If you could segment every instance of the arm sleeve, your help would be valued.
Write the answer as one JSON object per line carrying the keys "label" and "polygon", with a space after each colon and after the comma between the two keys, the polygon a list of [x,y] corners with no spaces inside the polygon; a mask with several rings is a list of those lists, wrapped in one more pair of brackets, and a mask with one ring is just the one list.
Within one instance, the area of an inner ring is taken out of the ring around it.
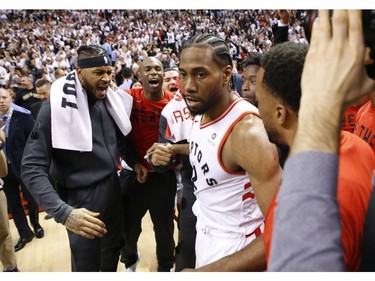
{"label": "arm sleeve", "polygon": [[277,200],[278,206],[275,211],[275,217],[268,271],[345,271],[341,238],[341,226],[337,197],[338,155],[319,152],[302,152],[292,156],[286,161],[282,183]]}
{"label": "arm sleeve", "polygon": [[274,46],[281,43],[289,41],[288,40],[288,33],[289,25],[285,25],[279,22],[278,23],[273,25],[272,27],[273,37],[274,35],[274,40],[273,44]]}
{"label": "arm sleeve", "polygon": [[25,147],[21,168],[21,174],[22,180],[36,201],[43,209],[54,217],[56,221],[63,224],[73,208],[63,201],[62,201],[49,180],[49,170],[51,163],[52,152],[51,129],[51,123],[50,104],[46,100],[43,104],[37,119]]}

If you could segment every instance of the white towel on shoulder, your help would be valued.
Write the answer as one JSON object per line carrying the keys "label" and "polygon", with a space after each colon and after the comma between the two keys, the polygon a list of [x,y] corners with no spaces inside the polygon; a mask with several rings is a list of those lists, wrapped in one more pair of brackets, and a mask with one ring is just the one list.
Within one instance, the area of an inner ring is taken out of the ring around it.
{"label": "white towel on shoulder", "polygon": [[[72,71],[66,76],[57,80],[52,84],[50,97],[51,107],[51,122],[52,148],[86,152],[92,151],[92,129],[88,105],[87,95],[83,88],[78,78],[76,71]],[[126,135],[131,131],[131,124],[129,119],[131,111],[133,98],[129,94],[116,92],[108,88],[105,103],[110,114],[123,134]]]}

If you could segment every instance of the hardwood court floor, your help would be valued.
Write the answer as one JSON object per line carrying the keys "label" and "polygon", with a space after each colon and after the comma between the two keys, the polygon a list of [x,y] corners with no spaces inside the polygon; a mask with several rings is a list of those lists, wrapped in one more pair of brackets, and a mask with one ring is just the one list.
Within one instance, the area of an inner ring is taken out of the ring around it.
{"label": "hardwood court floor", "polygon": [[[70,253],[67,233],[66,229],[63,225],[56,223],[53,219],[45,220],[46,212],[39,212],[40,222],[45,232],[44,238],[40,239],[35,238],[22,249],[16,253],[18,267],[21,272],[71,272],[70,261]],[[157,263],[155,251],[156,247],[152,223],[148,212],[143,219],[142,224],[142,231],[138,243],[138,249],[141,256],[141,260],[137,268],[137,272],[157,272]],[[19,238],[18,233],[15,227],[12,218],[10,224],[11,232],[15,246]],[[124,272],[124,265],[119,262],[118,267],[118,272]],[[175,239],[177,239],[177,228],[175,223]],[[0,271],[3,269],[1,262],[0,264]]]}

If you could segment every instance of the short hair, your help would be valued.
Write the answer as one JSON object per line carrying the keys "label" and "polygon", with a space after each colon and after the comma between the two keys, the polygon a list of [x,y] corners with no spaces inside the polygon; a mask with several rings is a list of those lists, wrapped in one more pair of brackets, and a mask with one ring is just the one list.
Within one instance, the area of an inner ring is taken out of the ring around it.
{"label": "short hair", "polygon": [[243,69],[251,65],[254,65],[261,66],[261,64],[262,54],[258,53],[253,54],[255,55],[249,55],[248,59],[242,62],[242,65]]}
{"label": "short hair", "polygon": [[166,68],[164,71],[164,73],[171,71],[177,71],[175,72],[179,73],[179,69],[176,67],[169,67],[171,68]]}
{"label": "short hair", "polygon": [[267,92],[280,99],[295,112],[298,113],[300,105],[301,93],[301,80],[304,64],[308,49],[308,46],[304,44],[299,44],[292,42],[284,42],[273,47],[263,55],[261,62],[261,66],[264,70],[264,74],[262,83],[269,91]]}
{"label": "short hair", "polygon": [[131,83],[130,88],[132,88],[134,84],[138,82],[142,85],[142,82],[141,81],[137,79],[133,79]]}
{"label": "short hair", "polygon": [[78,55],[78,59],[88,58],[95,57],[103,55],[109,56],[106,50],[102,47],[98,45],[81,45],[78,49],[77,51]]}
{"label": "short hair", "polygon": [[44,86],[44,85],[51,86],[52,83],[48,80],[43,78],[42,79],[38,79],[35,83],[35,87],[38,88]]}
{"label": "short hair", "polygon": [[217,35],[204,33],[200,34],[194,36],[185,42],[181,48],[181,52],[185,49],[190,47],[205,48],[211,48],[213,51],[213,59],[219,66],[224,67],[228,65],[232,66],[232,57],[226,41]]}
{"label": "short hair", "polygon": [[126,66],[122,68],[121,73],[123,77],[127,79],[132,77],[133,73],[132,69],[130,67],[126,67]]}

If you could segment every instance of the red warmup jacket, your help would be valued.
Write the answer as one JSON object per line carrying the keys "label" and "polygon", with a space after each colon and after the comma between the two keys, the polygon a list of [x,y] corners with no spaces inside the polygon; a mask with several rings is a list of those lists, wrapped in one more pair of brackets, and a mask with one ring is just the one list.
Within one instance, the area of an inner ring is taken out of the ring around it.
{"label": "red warmup jacket", "polygon": [[[342,225],[342,231],[341,238],[343,245],[344,259],[346,267],[348,271],[359,271],[361,259],[361,248],[365,218],[372,189],[372,175],[375,168],[375,157],[371,152],[371,150],[365,142],[356,136],[346,131],[342,131],[341,136],[339,159],[338,184],[338,189],[337,193]],[[274,217],[277,210],[277,194],[271,203],[267,213],[265,221],[264,239],[267,261],[269,258]]]}

